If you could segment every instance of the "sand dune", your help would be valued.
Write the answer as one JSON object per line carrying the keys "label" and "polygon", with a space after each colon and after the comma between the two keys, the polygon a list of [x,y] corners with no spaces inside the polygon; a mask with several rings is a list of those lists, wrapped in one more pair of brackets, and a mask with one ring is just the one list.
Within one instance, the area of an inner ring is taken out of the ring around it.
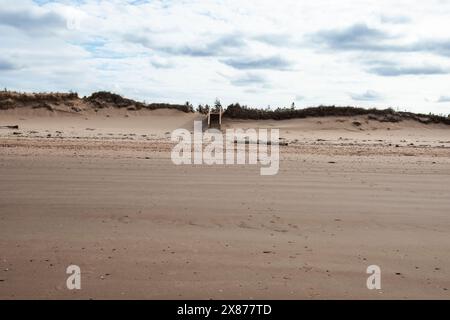
{"label": "sand dune", "polygon": [[91,110],[82,114],[76,113],[67,113],[44,110],[24,109],[18,109],[2,111],[0,123],[13,123],[19,126],[19,130],[11,131],[0,131],[0,136],[10,135],[12,134],[24,136],[40,136],[45,134],[58,135],[66,137],[98,137],[111,135],[112,137],[116,137],[127,134],[144,135],[145,134],[157,138],[165,137],[167,132],[170,132],[178,128],[185,128],[189,129],[193,128],[193,121],[203,118],[201,115],[193,113],[186,113],[175,110],[150,110],[130,111],[112,108],[107,108],[96,112]]}
{"label": "sand dune", "polygon": [[[167,138],[170,132],[178,128],[193,130],[193,122],[202,120],[205,116],[197,113],[187,113],[176,110],[148,110],[130,111],[125,109],[107,108],[96,111],[90,110],[81,114],[26,108],[1,111],[0,126],[13,125],[19,125],[19,130],[10,130],[0,129],[0,137],[22,136],[27,137],[59,136],[69,138],[79,137],[102,138],[111,138],[129,135],[142,136],[147,139],[156,139]],[[356,116],[352,117],[315,117],[303,119],[279,120],[240,120],[224,118],[223,129],[244,128],[275,128],[280,129],[280,136],[290,142],[322,140],[334,141],[351,140],[362,142],[381,140],[393,143],[405,143],[439,145],[448,146],[450,126],[443,124],[425,124],[410,120],[406,120],[396,123],[382,122],[371,120],[366,116]]]}

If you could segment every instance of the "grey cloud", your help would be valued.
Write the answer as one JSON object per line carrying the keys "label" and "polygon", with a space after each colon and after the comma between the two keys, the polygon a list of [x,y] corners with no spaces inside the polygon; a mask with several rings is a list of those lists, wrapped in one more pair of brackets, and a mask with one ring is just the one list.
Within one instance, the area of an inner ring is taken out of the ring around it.
{"label": "grey cloud", "polygon": [[223,48],[240,48],[245,46],[245,42],[243,39],[243,35],[239,34],[230,34],[228,35],[224,35],[220,37],[211,43],[210,46],[222,49]]}
{"label": "grey cloud", "polygon": [[8,71],[20,69],[17,65],[7,60],[1,59],[0,57],[0,70],[3,71]]}
{"label": "grey cloud", "polygon": [[261,35],[255,36],[253,39],[260,42],[275,46],[290,46],[294,45],[294,42],[289,34],[263,34]]}
{"label": "grey cloud", "polygon": [[250,89],[246,89],[243,91],[247,93],[254,94],[260,93],[265,89],[258,88],[248,88]]}
{"label": "grey cloud", "polygon": [[347,28],[339,30],[332,30],[320,31],[308,37],[314,43],[323,45],[331,49],[348,50],[362,50],[371,49],[369,50],[380,48],[378,42],[390,38],[390,36],[386,33],[377,29],[371,28],[364,24],[356,24]]}
{"label": "grey cloud", "polygon": [[64,17],[57,14],[53,12],[39,13],[34,12],[30,10],[16,10],[16,11],[0,8],[0,25],[4,25],[27,31],[32,32],[36,32],[41,30],[45,30],[57,28],[64,28],[66,25],[66,20]]}
{"label": "grey cloud", "polygon": [[382,99],[382,96],[378,93],[374,91],[370,90],[367,90],[366,92],[359,94],[350,94],[350,95],[353,100],[360,101],[377,101]]}
{"label": "grey cloud", "polygon": [[230,80],[231,83],[236,86],[250,86],[254,85],[263,86],[267,86],[267,79],[263,76],[259,74],[251,73],[246,73],[246,74]]}
{"label": "grey cloud", "polygon": [[376,74],[382,76],[390,76],[417,75],[433,75],[446,74],[450,73],[450,71],[439,66],[398,66],[387,64],[389,65],[383,65],[370,68],[367,70],[369,73]]}
{"label": "grey cloud", "polygon": [[166,46],[162,47],[157,47],[156,49],[163,52],[174,55],[180,55],[196,57],[203,57],[214,56],[218,54],[218,51],[208,46],[189,46],[175,47]]}
{"label": "grey cloud", "polygon": [[450,102],[450,96],[442,96],[435,102],[441,103]]}
{"label": "grey cloud", "polygon": [[243,48],[246,44],[241,34],[232,34],[219,36],[215,39],[204,44],[192,45],[185,45],[187,44],[168,46],[170,45],[163,45],[154,40],[144,36],[127,34],[123,37],[127,41],[140,44],[148,48],[168,54],[175,55],[198,57],[221,56],[227,54],[230,50]]}
{"label": "grey cloud", "polygon": [[419,40],[415,42],[400,45],[385,42],[389,40],[395,39],[395,37],[379,29],[371,28],[364,24],[359,23],[343,29],[337,30],[330,30],[320,31],[307,37],[310,43],[332,50],[351,51],[395,52],[418,52],[431,53],[443,56],[450,57],[450,39],[445,40],[427,39]]}
{"label": "grey cloud", "polygon": [[221,60],[221,62],[236,69],[263,69],[282,70],[286,70],[291,66],[291,62],[279,56],[273,56],[269,57],[262,58],[250,57],[240,57],[228,59]]}
{"label": "grey cloud", "polygon": [[147,37],[146,36],[128,33],[127,33],[122,36],[123,40],[134,44],[138,44],[148,48],[152,48],[153,44],[151,40]]}
{"label": "grey cloud", "polygon": [[174,65],[169,62],[161,61],[151,61],[151,65],[156,68],[159,69],[169,69],[174,67]]}
{"label": "grey cloud", "polygon": [[400,15],[381,15],[380,17],[380,21],[384,23],[398,24],[402,24],[411,22],[411,20],[408,16]]}
{"label": "grey cloud", "polygon": [[430,52],[439,55],[450,57],[450,40],[422,40],[415,43],[414,43],[408,47],[409,51],[426,52]]}

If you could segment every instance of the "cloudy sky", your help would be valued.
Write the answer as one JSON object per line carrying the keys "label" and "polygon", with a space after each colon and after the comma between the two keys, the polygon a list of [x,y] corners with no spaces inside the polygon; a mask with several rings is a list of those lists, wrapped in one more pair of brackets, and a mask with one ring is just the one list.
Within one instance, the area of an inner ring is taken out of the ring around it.
{"label": "cloudy sky", "polygon": [[114,91],[129,97],[150,102],[164,102],[181,103],[188,100],[195,104],[210,103],[219,97],[225,105],[236,101],[253,106],[264,107],[290,106],[293,101],[299,107],[325,104],[392,107],[404,110],[450,114],[450,1],[441,0],[419,1],[325,1],[272,0],[238,1],[149,1],[139,0],[87,1],[0,0],[0,86],[22,91],[76,91],[83,95],[100,90]]}

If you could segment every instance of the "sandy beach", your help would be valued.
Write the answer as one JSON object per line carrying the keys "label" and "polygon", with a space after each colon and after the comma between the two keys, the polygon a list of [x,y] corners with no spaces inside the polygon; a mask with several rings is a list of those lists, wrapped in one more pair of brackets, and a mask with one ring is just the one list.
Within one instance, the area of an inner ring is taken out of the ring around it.
{"label": "sandy beach", "polygon": [[[330,117],[275,121],[225,120],[223,128],[280,128],[280,137],[289,145],[280,147],[281,157],[279,174],[272,176],[260,176],[258,166],[240,165],[174,165],[169,157],[173,144],[170,140],[170,132],[178,127],[192,130],[194,120],[201,119],[201,115],[173,110],[132,111],[106,109],[96,113],[69,114],[40,110],[2,110],[0,117],[1,125],[19,125],[18,129],[0,129],[0,299],[74,298],[79,299],[364,299],[449,299],[450,284],[450,129],[444,124],[423,124],[412,121],[389,123],[370,121],[365,117]],[[70,291],[66,287],[66,267],[73,264],[81,267],[82,289]],[[382,290],[368,290],[366,268],[370,265],[380,265],[382,276]]]}
{"label": "sandy beach", "polygon": [[[111,306],[99,305],[99,315],[163,314],[165,319],[262,318],[266,319],[300,317],[311,311],[317,316],[329,312],[331,316],[356,314],[353,301],[366,312],[381,314],[386,303],[391,316],[399,299],[398,315],[440,312],[442,304],[426,306],[416,300],[450,300],[450,1],[356,1],[234,1],[26,0],[5,2],[0,10],[0,296],[16,315],[20,300],[114,300]],[[55,314],[53,307],[33,303],[32,314]],[[121,305],[120,300],[147,300],[137,304]],[[84,314],[92,315],[97,303],[89,303]],[[76,304],[78,313],[84,311],[81,301]]]}

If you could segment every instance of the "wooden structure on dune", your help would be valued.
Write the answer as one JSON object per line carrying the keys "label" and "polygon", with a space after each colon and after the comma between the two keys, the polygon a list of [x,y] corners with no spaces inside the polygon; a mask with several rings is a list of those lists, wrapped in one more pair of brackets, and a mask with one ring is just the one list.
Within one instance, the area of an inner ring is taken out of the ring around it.
{"label": "wooden structure on dune", "polygon": [[208,121],[208,128],[212,128],[219,129],[220,131],[222,122],[223,108],[221,107],[217,110],[212,110],[214,111],[209,110],[207,119]]}

